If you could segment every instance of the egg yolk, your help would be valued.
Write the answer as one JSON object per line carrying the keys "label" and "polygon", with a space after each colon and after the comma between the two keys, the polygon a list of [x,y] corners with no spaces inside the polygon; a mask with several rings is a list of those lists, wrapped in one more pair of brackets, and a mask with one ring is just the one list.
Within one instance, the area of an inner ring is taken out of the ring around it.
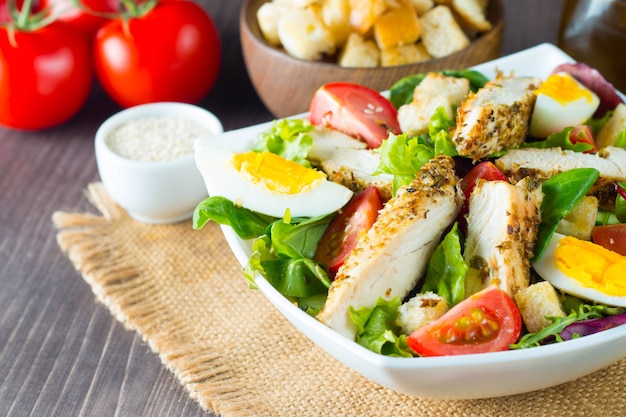
{"label": "egg yolk", "polygon": [[256,185],[261,185],[271,191],[283,194],[296,194],[313,188],[325,180],[325,174],[319,171],[305,167],[295,162],[291,161],[269,152],[248,152],[246,153],[236,154],[233,159],[233,164],[242,176]]}
{"label": "egg yolk", "polygon": [[591,92],[587,89],[583,87],[568,74],[554,74],[549,76],[535,92],[537,95],[542,94],[550,97],[562,105],[584,98],[590,103],[593,102],[593,97]]}
{"label": "egg yolk", "polygon": [[579,281],[583,286],[594,289],[607,295],[616,296],[626,296],[626,257],[591,242],[580,240],[570,236],[567,236],[561,239],[554,253],[556,266],[567,276]]}

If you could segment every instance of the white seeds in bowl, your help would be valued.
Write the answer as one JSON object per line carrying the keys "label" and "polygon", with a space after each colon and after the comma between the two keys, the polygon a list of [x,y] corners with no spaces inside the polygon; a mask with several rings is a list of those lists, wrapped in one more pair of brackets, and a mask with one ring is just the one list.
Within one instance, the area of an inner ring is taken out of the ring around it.
{"label": "white seeds in bowl", "polygon": [[110,149],[121,156],[129,159],[141,161],[165,161],[177,159],[192,154],[194,150],[194,141],[197,137],[209,133],[208,129],[193,121],[183,117],[167,117],[151,117],[136,119],[119,126],[110,133],[105,142]]}

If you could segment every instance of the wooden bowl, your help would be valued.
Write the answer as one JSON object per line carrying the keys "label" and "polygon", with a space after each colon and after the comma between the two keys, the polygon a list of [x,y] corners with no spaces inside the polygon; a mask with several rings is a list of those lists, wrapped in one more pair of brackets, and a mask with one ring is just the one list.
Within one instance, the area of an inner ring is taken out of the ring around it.
{"label": "wooden bowl", "polygon": [[418,73],[448,69],[463,69],[499,57],[504,20],[502,0],[491,0],[487,16],[493,27],[490,31],[480,35],[466,48],[448,56],[419,63],[392,67],[360,68],[347,68],[328,62],[300,60],[289,55],[282,49],[272,46],[265,42],[259,28],[256,15],[258,8],[268,0],[245,0],[240,16],[240,32],[243,55],[248,73],[254,87],[260,98],[273,115],[278,118],[289,116],[307,111],[314,92],[325,83],[336,81],[345,81],[361,84],[378,91],[388,90],[396,81],[405,76]]}

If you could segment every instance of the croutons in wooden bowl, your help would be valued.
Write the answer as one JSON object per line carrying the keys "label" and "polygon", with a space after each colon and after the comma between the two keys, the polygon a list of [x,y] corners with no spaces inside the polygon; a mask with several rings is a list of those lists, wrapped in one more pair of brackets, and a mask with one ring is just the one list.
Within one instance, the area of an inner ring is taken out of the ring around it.
{"label": "croutons in wooden bowl", "polygon": [[[240,32],[243,55],[249,76],[261,100],[276,118],[285,117],[307,111],[314,92],[325,83],[339,81],[358,83],[379,91],[387,90],[402,77],[418,73],[448,69],[462,69],[499,57],[504,20],[502,0],[362,0],[368,3],[367,13],[352,13],[360,0],[291,1],[300,5],[300,13],[279,19],[276,13],[284,11],[286,0],[272,0],[278,4],[268,6],[269,0],[246,0],[240,14]],[[327,13],[324,8],[343,4],[343,14],[349,13],[349,30],[330,28],[332,19],[336,20],[337,12]],[[482,22],[479,16],[473,27],[462,19],[462,14],[475,12],[485,5]],[[390,4],[415,7],[419,4],[426,4],[427,10],[417,11],[395,10]],[[315,19],[326,19],[325,27],[315,27]],[[417,36],[413,26],[410,31],[406,24],[411,25],[418,20]],[[284,37],[292,36],[282,44],[278,36],[279,30]]]}

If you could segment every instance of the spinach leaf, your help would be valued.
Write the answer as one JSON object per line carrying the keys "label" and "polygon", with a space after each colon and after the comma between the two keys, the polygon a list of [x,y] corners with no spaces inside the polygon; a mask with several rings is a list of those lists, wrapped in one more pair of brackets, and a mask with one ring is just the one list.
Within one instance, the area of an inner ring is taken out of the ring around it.
{"label": "spinach leaf", "polygon": [[244,268],[244,275],[248,281],[250,288],[257,288],[254,278],[256,273],[260,274],[280,293],[308,313],[314,315],[322,308],[330,285],[330,279],[326,270],[319,264],[313,260],[318,241],[329,223],[332,216],[324,216],[315,218],[285,219],[276,220],[266,228],[266,233],[253,242],[253,253]]}
{"label": "spinach leaf", "polygon": [[398,296],[390,300],[379,298],[375,306],[371,307],[364,307],[357,309],[349,307],[349,314],[353,322],[357,327],[357,331],[356,342],[374,352],[388,356],[405,357],[412,357],[413,355],[406,341],[406,335],[402,334],[399,327],[394,323],[398,313],[397,311],[402,301]]}
{"label": "spinach leaf", "polygon": [[264,215],[236,205],[228,199],[218,196],[207,198],[198,204],[193,212],[192,223],[193,228],[197,230],[202,228],[211,220],[219,224],[232,227],[239,237],[243,239],[249,239],[256,238],[264,233],[265,228],[277,218]]}
{"label": "spinach leaf", "polygon": [[457,304],[466,298],[465,281],[466,274],[469,268],[463,258],[462,253],[461,234],[458,228],[458,223],[455,223],[452,228],[440,243],[433,253],[430,259],[421,292],[432,291],[445,298],[450,307]]}
{"label": "spinach leaf", "polygon": [[[420,73],[401,78],[390,88],[390,100],[395,107],[398,108],[402,105],[410,103],[413,98],[413,94],[415,87],[421,83],[428,73]],[[467,70],[443,70],[439,72],[446,76],[461,78],[467,78],[470,83],[470,90],[474,92],[483,87],[488,82],[488,78],[478,71],[465,69]]]}
{"label": "spinach leaf", "polygon": [[562,219],[567,216],[586,194],[593,185],[599,176],[599,171],[593,168],[579,168],[562,172],[547,180],[542,183],[542,190],[544,195],[541,207],[541,222],[539,228],[534,251],[534,260],[540,259],[548,243]]}

